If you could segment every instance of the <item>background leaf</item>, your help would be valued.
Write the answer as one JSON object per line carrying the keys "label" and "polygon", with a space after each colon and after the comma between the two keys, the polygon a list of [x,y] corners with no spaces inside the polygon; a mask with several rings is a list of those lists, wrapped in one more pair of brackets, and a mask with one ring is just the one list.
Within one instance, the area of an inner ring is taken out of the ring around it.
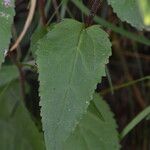
{"label": "background leaf", "polygon": [[37,52],[37,62],[39,70],[40,92],[41,101],[40,105],[42,106],[41,111],[43,125],[43,129],[45,133],[45,138],[47,149],[61,150],[63,144],[74,128],[84,113],[85,113],[93,94],[97,84],[105,74],[105,66],[111,53],[111,45],[107,34],[97,26],[93,26],[86,29],[83,24],[74,20],[68,19],[55,26],[44,38],[40,40]]}
{"label": "background leaf", "polygon": [[44,150],[44,144],[42,136],[37,129],[33,122],[20,97],[19,90],[18,81],[17,83],[16,81],[11,83],[6,86],[0,88],[0,136],[0,149],[3,150],[34,150]]}
{"label": "background leaf", "polygon": [[2,66],[2,67],[0,71],[0,87],[5,85],[6,84],[7,84],[13,80],[17,79],[19,75],[18,71],[16,66],[8,65],[6,66]]}
{"label": "background leaf", "polygon": [[[141,10],[147,10],[145,9],[150,8],[150,3],[146,0],[107,0],[108,2],[112,7],[115,13],[117,13],[118,17],[123,21],[127,21],[129,23],[133,26],[140,30],[145,29],[149,30],[150,28],[150,23],[145,22],[145,18],[146,16],[150,16],[150,12],[148,11],[144,12]],[[144,5],[141,5],[142,4]],[[144,7],[146,8],[143,8]]]}
{"label": "background leaf", "polygon": [[95,94],[93,100],[90,105],[87,112],[84,116],[80,122],[77,126],[75,130],[66,142],[66,144],[64,150],[119,150],[120,147],[119,142],[118,133],[116,129],[117,126],[109,107],[105,101],[103,101],[101,97],[97,94]]}
{"label": "background leaf", "polygon": [[13,21],[14,11],[14,0],[0,0],[0,67],[1,65],[4,60],[4,53],[8,50],[11,36],[11,26]]}

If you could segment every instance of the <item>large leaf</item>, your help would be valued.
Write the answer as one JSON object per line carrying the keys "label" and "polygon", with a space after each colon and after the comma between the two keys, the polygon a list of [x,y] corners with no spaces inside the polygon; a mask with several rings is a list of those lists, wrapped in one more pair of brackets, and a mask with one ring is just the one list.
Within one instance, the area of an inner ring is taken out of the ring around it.
{"label": "large leaf", "polygon": [[31,118],[22,101],[21,100],[19,93],[19,87],[17,82],[9,84],[8,85],[2,88],[1,86],[0,91],[0,150],[44,150],[44,144],[42,136],[39,132],[31,119]]}
{"label": "large leaf", "polygon": [[97,26],[93,26],[86,29],[83,24],[74,20],[68,19],[55,26],[44,38],[40,40],[37,52],[37,62],[39,70],[40,91],[39,89],[41,100],[40,105],[42,106],[41,111],[43,127],[45,134],[45,138],[47,149],[54,150],[61,150],[64,142],[75,127],[79,120],[86,111],[93,94],[95,88],[97,83],[101,81],[101,77],[105,75],[105,66],[111,53],[111,44],[106,33]]}
{"label": "large leaf", "polygon": [[150,18],[150,12],[149,10],[150,6],[150,2],[147,2],[150,0],[107,0],[109,4],[113,7],[114,12],[116,12],[118,16],[121,20],[126,21],[138,29],[143,30],[141,29],[145,29],[149,30],[150,28],[150,22],[148,18],[149,16]]}
{"label": "large leaf", "polygon": [[0,0],[0,67],[1,65],[1,64],[4,60],[4,55],[7,50],[8,50],[11,36],[11,26],[13,21],[14,11],[14,0]]}
{"label": "large leaf", "polygon": [[87,114],[85,114],[83,118],[77,126],[75,130],[66,142],[64,150],[118,150],[120,146],[119,145],[119,137],[118,133],[116,129],[117,126],[109,107],[106,102],[102,100],[102,98],[95,94],[93,100],[89,106]]}

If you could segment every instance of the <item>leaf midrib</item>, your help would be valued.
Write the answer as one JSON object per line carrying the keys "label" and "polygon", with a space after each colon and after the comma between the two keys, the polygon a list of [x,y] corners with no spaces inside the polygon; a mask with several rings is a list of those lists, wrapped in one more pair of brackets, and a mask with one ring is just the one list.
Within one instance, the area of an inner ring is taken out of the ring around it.
{"label": "leaf midrib", "polygon": [[74,73],[77,60],[80,50],[81,40],[82,42],[82,38],[83,32],[82,34],[83,28],[82,26],[80,33],[79,34],[79,38],[77,39],[79,39],[77,43],[77,47],[75,49],[76,53],[75,51],[75,55],[72,67],[71,66],[72,69],[68,84],[68,86],[65,92],[64,98],[63,99],[64,103],[63,104],[62,111],[60,112],[62,112],[60,117],[58,118],[58,122],[54,130],[54,139],[56,144],[56,132],[62,119],[64,113],[65,105],[66,107],[66,102],[67,98],[66,98],[68,94],[70,87],[73,76]]}

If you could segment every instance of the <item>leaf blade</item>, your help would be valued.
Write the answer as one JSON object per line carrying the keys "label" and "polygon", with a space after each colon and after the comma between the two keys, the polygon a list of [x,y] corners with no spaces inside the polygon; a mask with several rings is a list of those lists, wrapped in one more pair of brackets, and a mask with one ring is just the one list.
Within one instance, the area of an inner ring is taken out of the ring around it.
{"label": "leaf blade", "polygon": [[[93,100],[88,109],[87,114],[85,114],[80,122],[77,126],[74,132],[70,135],[65,144],[64,149],[65,150],[77,150],[75,149],[82,150],[111,150],[117,150],[120,148],[119,141],[119,135],[116,129],[117,127],[115,120],[114,120],[112,112],[111,112],[109,107],[106,102],[102,100],[102,96],[101,98],[98,94],[94,94]],[[97,114],[97,110],[100,115],[101,113],[102,118]]]}
{"label": "leaf blade", "polygon": [[[43,126],[45,132],[45,136],[46,144],[48,149],[55,149],[61,150],[63,144],[82,116],[85,113],[89,103],[92,98],[92,95],[97,84],[102,76],[105,75],[105,66],[111,53],[111,45],[108,38],[107,34],[103,31],[97,26],[95,26],[85,29],[82,23],[69,19],[67,19],[55,26],[47,35],[47,36],[40,40],[37,52],[37,62],[39,70],[40,92],[41,101],[40,104],[42,106],[41,111]],[[99,41],[96,44],[94,41],[95,39]],[[97,39],[101,38],[102,42]],[[97,34],[94,36],[91,34]],[[101,56],[101,60],[100,60],[99,56]],[[104,54],[105,56],[100,55]]]}
{"label": "leaf blade", "polygon": [[11,26],[13,21],[14,11],[14,0],[1,0],[0,3],[0,23],[1,21],[0,26],[0,40],[1,38],[0,43],[0,68],[1,66],[1,65],[4,60],[4,56],[7,51],[8,51],[11,35]]}
{"label": "leaf blade", "polygon": [[19,92],[19,86],[18,82],[15,81],[8,84],[3,87],[0,88],[0,137],[0,146],[1,150],[25,150],[27,149],[32,150],[34,149],[39,150],[43,150],[45,149],[43,140],[42,135],[37,129],[22,101],[21,100]]}
{"label": "leaf blade", "polygon": [[[118,0],[108,0],[108,5],[109,3],[112,7],[114,11],[122,21],[125,21],[129,23],[133,26],[140,30],[147,29],[145,30],[150,30],[150,24],[146,24],[145,19],[146,16],[150,16],[149,12],[145,13],[146,12],[141,11],[141,0],[126,0],[122,1]],[[142,3],[146,3],[149,4],[147,0],[142,0]],[[147,7],[143,8],[146,9],[146,8]]]}

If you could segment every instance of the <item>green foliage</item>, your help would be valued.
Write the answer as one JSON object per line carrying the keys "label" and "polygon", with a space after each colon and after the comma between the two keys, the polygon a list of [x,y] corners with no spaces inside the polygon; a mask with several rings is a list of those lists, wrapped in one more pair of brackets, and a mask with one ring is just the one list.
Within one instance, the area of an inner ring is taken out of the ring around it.
{"label": "green foliage", "polygon": [[[69,0],[55,1],[47,0],[43,5],[43,1],[26,1],[0,0],[0,150],[45,150],[45,146],[47,150],[120,150],[119,140],[123,138],[140,122],[145,118],[149,119],[150,108],[149,106],[130,122],[120,135],[117,131],[117,125],[115,121],[114,116],[107,104],[95,91],[97,84],[101,82],[102,77],[106,75],[105,70],[105,66],[108,62],[111,51],[111,45],[107,33],[101,29],[99,25],[90,25],[86,27],[88,21],[94,21],[102,26],[131,39],[146,45],[150,46],[150,40],[143,36],[132,33],[107,21],[96,14],[97,9],[94,1],[88,4],[92,6],[88,7],[82,0],[71,0],[72,4]],[[150,0],[107,0],[120,19],[129,23],[133,26],[140,30],[150,30]],[[22,31],[26,22],[30,26],[26,32],[22,40],[19,44],[19,48],[9,53],[11,58],[7,57],[6,62],[2,65],[6,53],[10,46],[10,40],[12,45],[15,42]],[[77,16],[67,7],[70,5],[77,7],[81,13],[77,13],[78,19],[85,18],[84,24],[72,19],[62,19],[69,15],[73,18]],[[111,87],[114,91],[137,83],[146,80],[150,80],[149,76],[144,77],[118,86]],[[26,11],[32,7],[33,2],[38,2],[31,25],[26,19],[27,15],[31,19],[32,15]],[[38,93],[40,97],[41,119],[39,115],[40,109],[38,105]],[[39,74],[38,80],[39,82],[39,92],[36,91],[38,86],[37,79],[37,74]],[[119,49],[118,43],[115,40],[115,46]],[[37,129],[43,127],[41,132]],[[52,12],[52,6],[56,11]],[[30,85],[25,81],[31,81]],[[108,80],[112,81],[109,75]],[[35,71],[36,66],[39,69]],[[31,49],[28,50],[29,44]],[[132,47],[136,48],[136,44]],[[87,16],[82,16],[84,14]]]}
{"label": "green foliage", "polygon": [[0,87],[3,86],[12,81],[15,79],[17,79],[19,74],[16,66],[12,66],[11,65],[7,66],[2,66],[1,70],[0,71]]}
{"label": "green foliage", "polygon": [[38,27],[38,28],[34,33],[32,36],[31,43],[31,47],[30,48],[34,56],[35,56],[35,53],[37,49],[37,42],[42,38],[43,38],[48,31],[47,30],[45,27],[40,27],[42,26]]}
{"label": "green foliage", "polygon": [[138,29],[142,30],[143,29],[150,29],[150,23],[148,19],[146,18],[150,17],[150,11],[148,10],[150,7],[150,2],[149,4],[148,0],[107,0],[108,2],[112,7],[114,11],[115,12],[116,12],[118,16],[121,20],[126,21]]}
{"label": "green foliage", "polygon": [[31,119],[29,113],[25,107],[21,98],[20,98],[18,82],[14,82],[10,83],[2,87],[0,87],[0,149],[3,150],[44,150],[44,144],[42,136],[36,128],[35,125]]}
{"label": "green foliage", "polygon": [[[132,33],[133,32],[128,31],[120,25],[121,26],[117,26],[110,22],[109,22],[101,17],[96,15],[93,19],[96,23],[101,25],[101,26],[113,31],[114,32],[119,34],[130,39],[131,40],[144,44],[150,46],[150,40],[144,36]],[[83,3],[78,0],[71,0],[75,5],[75,6],[81,10],[81,12],[85,14],[86,15],[88,15],[90,11]]]}
{"label": "green foliage", "polygon": [[120,135],[120,138],[123,139],[132,129],[144,119],[147,117],[148,120],[150,113],[150,106],[146,108],[135,117],[127,126],[127,128],[126,126]]}
{"label": "green foliage", "polygon": [[68,19],[56,25],[44,38],[40,40],[37,52],[37,61],[39,72],[40,89],[39,91],[41,99],[40,103],[42,107],[41,110],[43,129],[44,130],[47,149],[57,150],[61,150],[63,144],[70,134],[75,127],[79,120],[86,111],[95,89],[98,82],[100,82],[101,77],[105,75],[105,66],[111,53],[111,45],[108,38],[107,34],[97,26],[93,26],[86,29],[83,24],[74,20]]}
{"label": "green foliage", "polygon": [[8,51],[11,35],[11,26],[13,21],[14,11],[14,0],[8,1],[10,0],[0,0],[0,68],[1,66],[1,65],[4,60],[4,55],[6,51]]}
{"label": "green foliage", "polygon": [[117,126],[109,107],[106,103],[100,96],[95,94],[88,109],[86,114],[85,114],[80,122],[77,126],[75,130],[66,142],[66,144],[64,150],[118,150],[120,147],[118,143],[119,143],[118,134],[116,130],[116,128]]}
{"label": "green foliage", "polygon": [[141,15],[143,19],[143,21],[145,25],[150,27],[150,8],[149,10],[150,6],[150,1],[148,0],[138,0],[138,4],[141,14]]}

